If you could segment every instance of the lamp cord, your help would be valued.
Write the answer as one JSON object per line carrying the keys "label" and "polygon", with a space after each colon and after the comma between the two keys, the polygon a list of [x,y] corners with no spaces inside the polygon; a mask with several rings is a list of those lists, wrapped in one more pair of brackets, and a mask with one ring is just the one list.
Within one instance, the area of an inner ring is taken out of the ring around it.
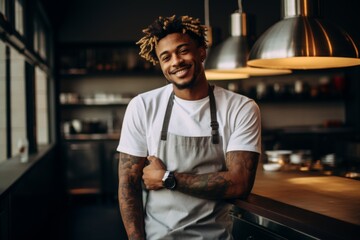
{"label": "lamp cord", "polygon": [[242,0],[238,0],[239,13],[242,13],[243,11]]}
{"label": "lamp cord", "polygon": [[209,11],[209,0],[204,0],[204,4],[205,20],[205,24],[206,26],[210,26]]}

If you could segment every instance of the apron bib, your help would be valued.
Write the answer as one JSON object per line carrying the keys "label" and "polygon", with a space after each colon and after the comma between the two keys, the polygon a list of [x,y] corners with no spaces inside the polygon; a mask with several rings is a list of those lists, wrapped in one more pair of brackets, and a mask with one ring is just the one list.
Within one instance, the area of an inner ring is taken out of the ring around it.
{"label": "apron bib", "polygon": [[[230,205],[222,201],[215,201],[198,198],[175,191],[164,189],[155,191],[148,191],[146,201],[146,208],[145,224],[147,239],[159,240],[160,239],[232,239],[231,233],[232,221],[229,213]],[[212,136],[196,137],[181,136],[169,133],[167,130],[170,119],[173,102],[173,92],[169,99],[168,106],[165,115],[159,148],[159,158],[163,160],[168,170],[178,172],[199,174],[222,171],[225,167],[225,161],[220,138],[218,132],[218,124],[216,118],[216,109],[215,102],[212,90],[209,85],[209,92],[211,111],[211,116]]]}

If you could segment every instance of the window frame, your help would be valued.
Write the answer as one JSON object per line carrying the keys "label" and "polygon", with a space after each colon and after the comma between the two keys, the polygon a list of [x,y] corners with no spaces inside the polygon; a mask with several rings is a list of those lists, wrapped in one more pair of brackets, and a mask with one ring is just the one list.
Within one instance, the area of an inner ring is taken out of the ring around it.
{"label": "window frame", "polygon": [[[12,158],[12,152],[16,151],[11,144],[13,140],[11,124],[11,86],[12,82],[11,75],[11,64],[10,51],[17,51],[25,57],[25,98],[26,132],[29,144],[29,154],[37,153],[39,147],[37,143],[36,120],[37,111],[35,102],[36,98],[35,68],[38,67],[45,73],[47,86],[46,95],[49,113],[47,117],[48,125],[48,133],[49,145],[53,145],[57,142],[56,119],[56,101],[55,97],[56,87],[54,75],[52,70],[54,65],[53,56],[53,42],[51,26],[50,22],[39,0],[30,1],[23,1],[23,34],[20,34],[15,28],[15,3],[11,0],[5,0],[5,6],[6,14],[0,13],[0,40],[6,44],[6,57],[5,64],[6,74],[5,78],[6,96],[6,108],[5,112],[6,116],[6,156],[8,160]],[[43,53],[34,51],[34,17],[37,16],[43,27],[44,42],[40,43]]]}

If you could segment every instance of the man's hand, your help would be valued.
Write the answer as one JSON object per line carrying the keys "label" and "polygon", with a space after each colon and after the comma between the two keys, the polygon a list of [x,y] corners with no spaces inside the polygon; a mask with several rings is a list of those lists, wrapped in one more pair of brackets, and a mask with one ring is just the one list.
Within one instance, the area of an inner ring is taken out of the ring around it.
{"label": "man's hand", "polygon": [[147,157],[148,161],[148,165],[143,169],[143,176],[142,176],[145,187],[149,190],[158,190],[162,188],[163,188],[162,181],[162,179],[165,173],[166,169],[166,167],[162,161],[158,158],[154,156],[149,156]]}

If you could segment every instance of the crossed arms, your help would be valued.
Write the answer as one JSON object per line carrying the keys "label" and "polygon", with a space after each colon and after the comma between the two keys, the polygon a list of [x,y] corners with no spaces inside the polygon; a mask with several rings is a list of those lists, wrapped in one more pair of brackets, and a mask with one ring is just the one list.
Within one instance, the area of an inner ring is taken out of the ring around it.
{"label": "crossed arms", "polygon": [[[245,198],[249,195],[253,186],[259,157],[258,153],[246,151],[234,151],[226,153],[226,170],[224,171],[205,174],[175,173],[177,184],[176,190],[196,197],[208,199],[222,199]],[[157,190],[163,188],[161,180],[165,172],[166,168],[162,161],[158,158],[150,155],[148,158],[129,155],[124,153],[120,153],[120,157],[118,173],[119,173],[119,186],[118,193],[120,209],[124,225],[128,235],[129,240],[134,239],[145,239],[144,220],[141,180],[148,190]]]}

